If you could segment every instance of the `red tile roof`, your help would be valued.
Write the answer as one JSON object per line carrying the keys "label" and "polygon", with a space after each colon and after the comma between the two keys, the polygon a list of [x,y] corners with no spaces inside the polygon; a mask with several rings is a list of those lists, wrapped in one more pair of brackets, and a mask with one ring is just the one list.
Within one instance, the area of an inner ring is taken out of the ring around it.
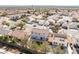
{"label": "red tile roof", "polygon": [[12,31],[8,34],[11,36],[13,36],[19,39],[24,39],[26,35],[27,34],[23,31],[25,30],[15,30],[13,31]]}

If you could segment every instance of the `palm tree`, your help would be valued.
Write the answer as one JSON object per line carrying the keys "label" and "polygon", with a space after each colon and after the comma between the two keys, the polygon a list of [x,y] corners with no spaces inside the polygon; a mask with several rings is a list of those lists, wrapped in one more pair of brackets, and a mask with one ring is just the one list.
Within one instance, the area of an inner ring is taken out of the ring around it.
{"label": "palm tree", "polygon": [[3,41],[7,42],[8,40],[7,36],[5,34],[3,37]]}
{"label": "palm tree", "polygon": [[60,28],[60,26],[56,25],[52,25],[54,26],[51,26],[52,31],[55,33],[57,33]]}
{"label": "palm tree", "polygon": [[2,24],[5,25],[9,26],[10,24],[8,22],[4,21],[3,20]]}
{"label": "palm tree", "polygon": [[22,18],[21,21],[24,21],[22,22],[27,23],[28,19],[29,21],[28,17],[24,17],[26,18]]}
{"label": "palm tree", "polygon": [[19,26],[21,30],[25,24],[23,21],[22,21],[17,24],[18,28]]}
{"label": "palm tree", "polygon": [[0,36],[0,40],[2,41],[3,40],[3,36]]}
{"label": "palm tree", "polygon": [[24,14],[20,16],[22,17],[20,18],[25,18],[27,16]]}
{"label": "palm tree", "polygon": [[48,42],[46,41],[44,41],[42,45],[43,45],[41,49],[43,50],[41,52],[47,53],[48,52],[52,52],[51,49],[52,49]]}
{"label": "palm tree", "polygon": [[26,36],[26,33],[23,39],[21,39],[21,44],[23,47],[27,47],[28,38],[30,37]]}
{"label": "palm tree", "polygon": [[1,16],[6,16],[8,14],[5,12],[3,12]]}
{"label": "palm tree", "polygon": [[13,30],[17,27],[15,26],[13,26],[9,29]]}

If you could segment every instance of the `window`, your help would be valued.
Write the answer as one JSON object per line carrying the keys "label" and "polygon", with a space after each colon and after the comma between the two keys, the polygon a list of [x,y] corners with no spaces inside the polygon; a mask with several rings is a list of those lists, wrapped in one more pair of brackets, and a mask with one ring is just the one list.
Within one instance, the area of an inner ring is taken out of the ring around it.
{"label": "window", "polygon": [[44,38],[40,37],[41,40]]}
{"label": "window", "polygon": [[55,45],[57,45],[57,42],[54,42]]}
{"label": "window", "polygon": [[64,40],[62,39],[59,40],[64,42]]}

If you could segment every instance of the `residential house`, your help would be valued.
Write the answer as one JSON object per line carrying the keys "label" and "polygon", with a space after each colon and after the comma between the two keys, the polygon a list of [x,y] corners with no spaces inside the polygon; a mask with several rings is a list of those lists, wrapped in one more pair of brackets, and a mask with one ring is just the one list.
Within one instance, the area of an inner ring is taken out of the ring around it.
{"label": "residential house", "polygon": [[31,37],[37,41],[43,41],[48,39],[48,36],[50,32],[51,32],[53,31],[48,28],[44,26],[38,26],[34,25],[36,26],[32,27]]}
{"label": "residential house", "polygon": [[55,24],[55,21],[53,19],[49,19],[47,20],[51,26],[51,24]]}
{"label": "residential house", "polygon": [[67,29],[68,28],[68,24],[69,23],[65,22],[62,24],[62,28]]}
{"label": "residential house", "polygon": [[76,36],[75,36],[75,32],[73,31],[74,32],[74,36],[72,36],[73,32],[72,34],[70,30],[70,33],[69,30],[63,29],[60,30],[56,33],[50,34],[48,38],[48,42],[52,44],[53,45],[60,45],[58,44],[65,46],[67,46],[68,42],[69,44],[73,44],[77,42],[76,41],[74,38],[75,37],[79,37],[78,32],[76,32]]}
{"label": "residential house", "polygon": [[17,14],[18,15],[9,15],[9,18],[14,21],[16,21],[21,18],[21,15]]}
{"label": "residential house", "polygon": [[0,35],[8,35],[8,34],[11,30],[7,27],[9,26],[4,25],[0,25]]}
{"label": "residential house", "polygon": [[39,25],[42,25],[40,26],[44,25],[45,21],[46,20],[37,20]]}
{"label": "residential house", "polygon": [[69,27],[70,29],[74,29],[77,30],[78,29],[77,25],[79,25],[79,23],[75,22],[71,22],[70,24],[69,22]]}
{"label": "residential house", "polygon": [[4,21],[9,22],[10,18],[6,17],[0,17],[0,24]]}
{"label": "residential house", "polygon": [[74,29],[70,29],[66,30],[67,29],[62,29],[57,32],[59,33],[63,33],[71,37],[71,40],[68,40],[73,44],[78,44],[79,42],[79,38],[78,40],[79,36],[79,31]]}
{"label": "residential house", "polygon": [[[56,33],[54,34],[52,35],[54,36],[50,36],[48,40],[50,43],[52,43],[52,45],[58,45],[67,46],[67,35],[63,34],[59,33],[61,34]],[[49,40],[50,40],[51,41],[49,41]]]}
{"label": "residential house", "polygon": [[19,39],[24,39],[26,36],[26,32],[23,30],[15,30],[10,32],[9,31],[8,35],[15,37]]}

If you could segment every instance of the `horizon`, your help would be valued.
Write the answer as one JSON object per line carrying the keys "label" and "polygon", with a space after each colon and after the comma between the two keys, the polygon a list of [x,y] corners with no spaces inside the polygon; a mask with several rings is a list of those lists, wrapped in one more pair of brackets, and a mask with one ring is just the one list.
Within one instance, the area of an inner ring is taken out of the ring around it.
{"label": "horizon", "polygon": [[56,5],[0,5],[0,8],[18,8],[16,7],[21,8],[79,8],[79,6],[64,6],[60,5],[62,6]]}

